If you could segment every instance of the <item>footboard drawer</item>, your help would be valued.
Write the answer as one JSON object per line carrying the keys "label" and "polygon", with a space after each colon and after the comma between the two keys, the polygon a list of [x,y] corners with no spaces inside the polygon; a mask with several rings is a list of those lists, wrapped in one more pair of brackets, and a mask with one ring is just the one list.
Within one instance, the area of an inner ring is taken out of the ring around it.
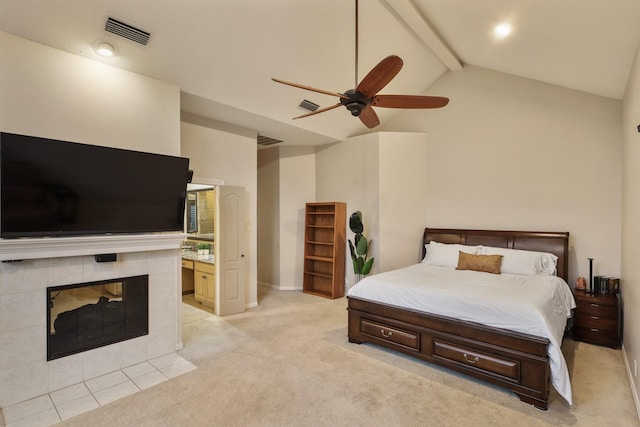
{"label": "footboard drawer", "polygon": [[520,380],[519,367],[519,362],[501,358],[454,344],[445,342],[438,340],[433,340],[433,356],[446,359],[451,361],[465,365],[473,369],[498,375],[506,379],[516,382]]}
{"label": "footboard drawer", "polygon": [[397,344],[419,351],[420,338],[419,334],[403,330],[380,323],[373,322],[366,319],[361,319],[361,324],[360,329],[362,333],[378,339]]}

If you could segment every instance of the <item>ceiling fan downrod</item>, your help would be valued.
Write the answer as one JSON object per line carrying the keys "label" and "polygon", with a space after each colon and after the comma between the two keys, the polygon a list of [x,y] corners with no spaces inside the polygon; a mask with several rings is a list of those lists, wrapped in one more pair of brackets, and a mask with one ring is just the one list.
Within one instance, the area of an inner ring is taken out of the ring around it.
{"label": "ceiling fan downrod", "polygon": [[358,83],[358,35],[359,31],[358,22],[358,0],[355,0],[355,82],[354,87],[357,87]]}

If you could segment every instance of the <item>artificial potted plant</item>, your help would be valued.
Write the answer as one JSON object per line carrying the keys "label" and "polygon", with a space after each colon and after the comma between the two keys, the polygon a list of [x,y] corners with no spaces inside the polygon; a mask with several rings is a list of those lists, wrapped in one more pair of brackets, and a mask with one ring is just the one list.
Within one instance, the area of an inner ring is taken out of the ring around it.
{"label": "artificial potted plant", "polygon": [[372,267],[374,262],[374,258],[368,258],[368,253],[371,243],[363,234],[364,228],[362,220],[362,214],[359,210],[350,215],[349,226],[352,232],[355,234],[353,243],[350,238],[348,241],[353,265],[356,284],[365,276],[370,273]]}
{"label": "artificial potted plant", "polygon": [[197,243],[198,254],[201,255],[205,255],[209,254],[210,247],[209,244],[205,243]]}

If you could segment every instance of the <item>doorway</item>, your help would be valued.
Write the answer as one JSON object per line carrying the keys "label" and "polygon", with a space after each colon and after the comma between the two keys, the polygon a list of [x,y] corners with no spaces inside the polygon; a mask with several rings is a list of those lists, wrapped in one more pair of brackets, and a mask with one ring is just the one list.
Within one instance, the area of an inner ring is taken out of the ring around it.
{"label": "doorway", "polygon": [[187,197],[185,213],[185,230],[187,237],[183,244],[182,253],[182,286],[183,302],[197,307],[218,315],[235,314],[245,310],[245,270],[243,242],[244,200],[244,188],[235,186],[189,184],[187,188]]}

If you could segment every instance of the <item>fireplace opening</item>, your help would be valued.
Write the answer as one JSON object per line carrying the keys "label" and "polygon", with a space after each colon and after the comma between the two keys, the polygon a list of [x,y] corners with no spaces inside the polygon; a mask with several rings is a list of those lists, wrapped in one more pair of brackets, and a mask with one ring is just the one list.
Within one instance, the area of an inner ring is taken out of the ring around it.
{"label": "fireplace opening", "polygon": [[137,276],[52,287],[47,287],[47,361],[148,334],[148,275]]}

